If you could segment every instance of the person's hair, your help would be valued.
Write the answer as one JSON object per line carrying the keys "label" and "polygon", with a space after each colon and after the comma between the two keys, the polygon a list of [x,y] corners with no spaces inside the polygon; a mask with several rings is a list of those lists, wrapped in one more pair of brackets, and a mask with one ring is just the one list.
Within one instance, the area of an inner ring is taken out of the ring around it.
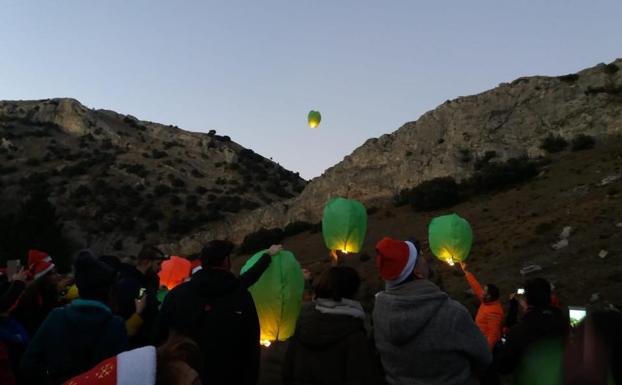
{"label": "person's hair", "polygon": [[174,385],[178,384],[179,371],[182,369],[179,364],[184,363],[197,372],[201,376],[203,368],[203,358],[199,346],[191,339],[175,332],[171,332],[167,340],[157,348],[157,360],[156,385]]}
{"label": "person's hair", "polygon": [[499,299],[500,295],[500,292],[498,287],[494,284],[489,283],[485,286],[488,288],[488,294],[489,296],[491,301],[495,301]]}
{"label": "person's hair", "polygon": [[154,260],[165,260],[166,256],[160,249],[153,245],[145,245],[140,251],[137,257],[137,261]]}
{"label": "person's hair", "polygon": [[108,255],[103,255],[99,257],[99,260],[104,263],[110,267],[116,272],[118,272],[121,268],[122,263],[120,259],[116,256]]}
{"label": "person's hair", "polygon": [[528,305],[536,307],[544,307],[550,305],[551,297],[551,290],[550,283],[546,279],[542,278],[535,278],[526,281],[524,286],[525,290],[525,295]]}
{"label": "person's hair", "polygon": [[334,266],[322,273],[315,288],[315,296],[318,298],[327,298],[339,301],[343,298],[353,299],[356,294],[360,286],[360,278],[358,272],[353,268],[346,266]]}
{"label": "person's hair", "polygon": [[81,299],[96,300],[105,303],[109,303],[111,289],[115,282],[116,277],[116,273],[110,266],[98,259],[92,251],[87,249],[79,251],[74,259],[74,270],[75,282]]}
{"label": "person's hair", "polygon": [[203,248],[201,252],[201,260],[203,266],[220,266],[226,258],[230,256],[230,255],[233,250],[234,246],[232,242],[225,240],[212,240],[206,244]]}

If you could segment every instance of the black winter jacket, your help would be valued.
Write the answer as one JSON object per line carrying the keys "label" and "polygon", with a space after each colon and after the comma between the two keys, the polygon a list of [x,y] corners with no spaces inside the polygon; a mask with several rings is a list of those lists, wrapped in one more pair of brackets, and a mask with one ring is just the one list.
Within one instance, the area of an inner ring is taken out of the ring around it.
{"label": "black winter jacket", "polygon": [[259,322],[253,299],[248,291],[237,277],[228,271],[216,268],[204,268],[192,276],[191,280],[176,287],[167,295],[161,309],[158,325],[158,334],[161,340],[172,330],[187,336],[197,342],[202,352],[204,365],[201,377],[203,383],[216,385],[257,384],[260,351],[259,340]]}

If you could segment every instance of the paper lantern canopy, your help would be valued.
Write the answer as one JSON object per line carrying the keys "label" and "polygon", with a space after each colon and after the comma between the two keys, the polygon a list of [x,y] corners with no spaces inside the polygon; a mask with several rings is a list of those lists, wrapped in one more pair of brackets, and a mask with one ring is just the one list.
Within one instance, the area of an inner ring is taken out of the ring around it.
{"label": "paper lantern canopy", "polygon": [[313,110],[308,113],[308,123],[310,128],[314,128],[318,127],[321,121],[321,115],[319,111],[315,111]]}
{"label": "paper lantern canopy", "polygon": [[169,260],[164,261],[161,266],[161,270],[158,274],[160,278],[160,286],[166,286],[169,291],[181,283],[190,276],[191,268],[191,262],[182,257],[176,256],[172,256]]}
{"label": "paper lantern canopy", "polygon": [[473,237],[471,226],[466,220],[455,214],[451,214],[434,218],[429,225],[428,230],[429,243],[432,253],[439,259],[451,265],[465,261],[468,257],[471,248]]}
{"label": "paper lantern canopy", "polygon": [[354,252],[360,252],[365,238],[367,227],[367,215],[365,207],[359,201],[337,197],[328,202],[324,209],[322,223],[322,231],[325,243],[329,250],[338,250],[345,253]]}
{"label": "paper lantern canopy", "polygon": [[[269,346],[272,341],[284,341],[293,335],[301,306],[304,287],[304,279],[302,270],[299,263],[291,252],[283,250],[272,257],[272,262],[256,283],[249,288],[255,304],[260,324],[260,340],[263,346]],[[266,251],[264,250],[252,256],[241,269],[241,274],[252,267]]]}

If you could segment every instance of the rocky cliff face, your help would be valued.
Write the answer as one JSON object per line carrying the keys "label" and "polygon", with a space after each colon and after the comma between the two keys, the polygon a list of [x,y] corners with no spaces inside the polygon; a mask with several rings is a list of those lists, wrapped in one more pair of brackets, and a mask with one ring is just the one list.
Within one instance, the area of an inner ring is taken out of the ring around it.
{"label": "rocky cliff face", "polygon": [[89,246],[101,252],[133,251],[141,242],[166,242],[206,228],[233,215],[295,196],[304,188],[305,181],[295,174],[214,132],[207,134],[187,132],[176,127],[143,121],[111,111],[89,109],[72,99],[50,99],[35,101],[0,101],[0,212],[4,215],[15,210],[23,199],[35,192],[43,192],[56,207],[67,229],[80,247]]}
{"label": "rocky cliff face", "polygon": [[261,228],[283,227],[293,221],[319,222],[324,204],[333,196],[345,196],[366,202],[390,198],[403,189],[412,187],[423,181],[442,176],[451,176],[459,180],[471,175],[476,161],[494,152],[494,162],[520,156],[537,157],[544,154],[540,146],[544,138],[552,134],[570,140],[577,134],[591,135],[598,140],[622,133],[622,58],[608,65],[602,64],[575,74],[553,77],[535,77],[521,78],[480,94],[448,101],[423,115],[416,121],[407,123],[393,133],[370,139],[339,163],[309,183],[298,197],[233,217],[205,232],[201,232],[185,238],[170,247],[184,252],[194,251],[204,242],[215,237],[225,237],[240,242],[244,236]]}

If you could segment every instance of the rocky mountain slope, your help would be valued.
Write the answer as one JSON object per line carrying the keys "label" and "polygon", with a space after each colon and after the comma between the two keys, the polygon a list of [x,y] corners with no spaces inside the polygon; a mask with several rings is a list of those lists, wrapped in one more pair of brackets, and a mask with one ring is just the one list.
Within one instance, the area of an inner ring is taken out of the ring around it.
{"label": "rocky mountain slope", "polygon": [[234,214],[247,211],[297,195],[306,183],[297,175],[212,131],[208,134],[187,132],[176,127],[143,121],[111,111],[89,109],[72,99],[49,99],[34,101],[0,101],[0,209],[3,214],[16,210],[23,198],[37,192],[44,192],[55,207],[72,239],[78,241],[77,247],[90,246],[101,252],[131,248],[141,242],[163,242],[172,241],[186,234],[198,231]]}
{"label": "rocky mountain slope", "polygon": [[478,161],[485,159],[494,162],[522,156],[537,157],[545,153],[540,147],[546,136],[555,135],[570,140],[578,134],[593,136],[597,141],[622,132],[622,58],[608,64],[601,64],[574,74],[552,77],[541,76],[521,78],[480,94],[448,101],[422,116],[416,121],[407,123],[393,133],[369,140],[342,161],[308,184],[299,196],[230,218],[207,231],[194,234],[170,246],[182,253],[196,250],[205,241],[215,237],[225,237],[240,242],[248,234],[263,228],[282,228],[289,223],[299,221],[315,223],[320,220],[323,206],[332,197],[336,195],[359,199],[366,202],[390,199],[402,190],[436,177],[451,176],[459,180],[471,175]]}

